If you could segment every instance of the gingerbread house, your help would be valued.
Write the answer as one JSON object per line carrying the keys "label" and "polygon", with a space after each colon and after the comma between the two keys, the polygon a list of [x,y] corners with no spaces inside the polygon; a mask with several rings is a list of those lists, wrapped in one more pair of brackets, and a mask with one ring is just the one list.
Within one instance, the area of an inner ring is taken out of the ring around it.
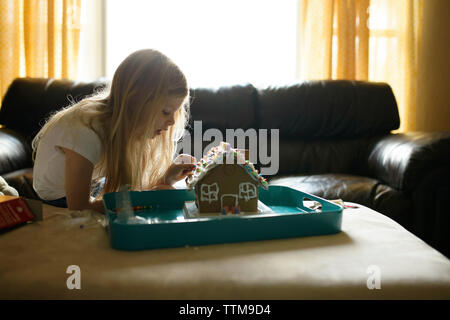
{"label": "gingerbread house", "polygon": [[195,200],[199,213],[220,213],[224,214],[243,213],[256,213],[258,210],[258,187],[268,188],[268,184],[265,178],[260,175],[253,165],[239,150],[231,148],[230,144],[222,141],[219,146],[213,148],[197,163],[193,174],[186,179],[187,187],[195,189]]}

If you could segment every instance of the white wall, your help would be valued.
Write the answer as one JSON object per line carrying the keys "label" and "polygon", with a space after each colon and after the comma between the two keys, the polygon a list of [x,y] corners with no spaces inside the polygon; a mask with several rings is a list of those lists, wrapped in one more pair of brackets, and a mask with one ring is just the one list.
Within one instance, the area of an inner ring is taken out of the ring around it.
{"label": "white wall", "polygon": [[106,0],[84,0],[82,7],[81,18],[82,30],[80,36],[80,49],[78,73],[77,80],[84,81],[92,81],[100,78],[106,76],[106,62],[105,58],[106,37],[104,36],[105,26],[104,8],[106,4]]}

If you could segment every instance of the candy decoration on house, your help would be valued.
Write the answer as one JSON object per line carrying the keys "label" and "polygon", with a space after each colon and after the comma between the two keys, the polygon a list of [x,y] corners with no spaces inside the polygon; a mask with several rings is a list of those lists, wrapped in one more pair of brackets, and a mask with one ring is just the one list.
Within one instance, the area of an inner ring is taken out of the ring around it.
{"label": "candy decoration on house", "polygon": [[195,202],[200,214],[207,213],[238,214],[242,212],[251,213],[257,212],[258,204],[258,186],[268,190],[268,184],[265,178],[260,175],[252,163],[248,161],[242,153],[235,149],[231,148],[230,144],[222,141],[219,145],[213,148],[196,164],[196,168],[192,175],[186,177],[186,183],[189,189],[195,188]]}

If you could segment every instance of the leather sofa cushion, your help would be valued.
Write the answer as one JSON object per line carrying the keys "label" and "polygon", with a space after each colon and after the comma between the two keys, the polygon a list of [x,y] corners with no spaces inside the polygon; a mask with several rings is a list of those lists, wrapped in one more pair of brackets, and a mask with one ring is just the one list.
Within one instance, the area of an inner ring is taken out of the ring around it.
{"label": "leather sofa cushion", "polygon": [[404,224],[406,228],[409,228],[412,218],[412,214],[405,217],[405,211],[411,211],[411,204],[410,197],[406,194],[383,184],[378,180],[360,176],[344,174],[319,174],[317,175],[294,175],[282,176],[275,178],[269,180],[270,185],[281,185],[286,186],[330,200],[335,199],[341,199],[348,202],[352,202],[364,205],[382,213],[400,223]]}
{"label": "leather sofa cushion", "polygon": [[[299,174],[301,175],[335,172],[343,172],[356,175],[365,175],[367,163],[367,155],[368,151],[367,147],[369,139],[360,138],[362,139],[343,139],[337,140],[331,139],[309,140],[281,139],[279,143],[279,170],[277,175]],[[258,162],[258,166],[265,167],[269,166]],[[271,150],[271,145],[269,142],[267,150]]]}
{"label": "leather sofa cushion", "polygon": [[365,177],[342,174],[319,174],[317,175],[295,176],[283,176],[272,179],[269,180],[270,185],[279,185],[288,186],[299,190],[308,193],[327,199],[345,199],[346,201],[358,203],[370,207],[372,204],[372,199],[375,192],[375,189],[379,182],[376,180]]}
{"label": "leather sofa cushion", "polygon": [[21,133],[30,143],[46,120],[53,112],[71,104],[71,101],[79,101],[84,97],[93,93],[95,90],[105,86],[105,82],[92,82],[86,83],[67,80],[58,80],[43,78],[18,78],[13,81],[3,99],[0,111],[0,123],[5,124],[11,129]]}
{"label": "leather sofa cushion", "polygon": [[32,166],[32,154],[31,145],[26,142],[25,138],[13,130],[3,127],[0,130],[0,175],[13,171]]}
{"label": "leather sofa cushion", "polygon": [[259,90],[259,119],[261,128],[280,128],[280,137],[307,138],[352,138],[385,134],[398,128],[400,123],[395,97],[389,85],[384,83],[371,83],[359,81],[334,80],[332,81],[312,81],[284,87],[274,87]]}
{"label": "leather sofa cushion", "polygon": [[425,177],[429,173],[434,169],[443,167],[450,164],[450,132],[409,132],[408,133],[387,135],[377,141],[373,147],[370,147],[371,151],[366,162],[368,163],[368,173],[389,185],[399,190],[405,190],[410,191],[414,190]]}
{"label": "leather sofa cushion", "polygon": [[218,128],[224,135],[226,129],[243,128],[241,129],[256,128],[255,107],[256,109],[257,91],[252,85],[237,85],[235,86],[212,89],[212,88],[191,89],[190,93],[191,97],[191,126],[193,125],[193,121],[197,120],[202,121],[203,130],[211,128]]}

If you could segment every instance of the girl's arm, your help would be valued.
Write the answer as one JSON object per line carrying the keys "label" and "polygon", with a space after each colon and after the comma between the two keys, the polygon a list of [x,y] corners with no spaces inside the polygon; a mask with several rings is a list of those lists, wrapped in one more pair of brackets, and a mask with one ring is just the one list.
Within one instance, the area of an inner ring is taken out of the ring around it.
{"label": "girl's arm", "polygon": [[151,190],[174,189],[173,184],[180,180],[184,179],[186,177],[190,174],[192,174],[192,170],[196,167],[192,164],[179,164],[173,163],[169,168],[163,177],[159,180],[157,184],[149,189]]}
{"label": "girl's arm", "polygon": [[88,160],[79,154],[69,149],[62,148],[65,153],[65,184],[67,204],[70,210],[83,210],[87,209],[94,210],[98,212],[104,213],[104,206],[102,200],[91,200],[90,194],[91,190],[91,184],[93,169],[93,164]]}

